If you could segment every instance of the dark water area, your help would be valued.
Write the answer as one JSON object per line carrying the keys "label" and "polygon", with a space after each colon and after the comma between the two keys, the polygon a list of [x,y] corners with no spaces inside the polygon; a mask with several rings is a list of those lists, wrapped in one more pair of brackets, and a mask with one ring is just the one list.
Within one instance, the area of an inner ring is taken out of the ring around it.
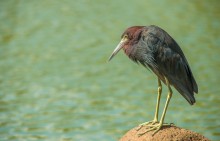
{"label": "dark water area", "polygon": [[[1,0],[0,5],[0,122],[0,140],[29,140],[60,140],[65,141],[76,140],[81,141],[96,140],[105,140],[109,141],[118,140],[125,132],[139,124],[153,119],[157,94],[157,79],[155,75],[141,66],[133,63],[121,52],[110,62],[106,61],[118,43],[121,35],[127,27],[135,25],[158,25],[167,31],[180,45],[190,65],[199,87],[199,93],[196,97],[197,103],[191,107],[175,89],[164,121],[202,134],[212,140],[220,140],[220,85],[220,61],[219,57],[220,51],[220,2],[216,0],[207,1],[203,0],[179,1],[169,0],[165,1],[153,0],[142,0],[129,2],[124,0],[120,1],[83,0],[79,1],[66,0],[62,1],[47,1]],[[164,87],[162,97],[161,108],[163,108],[168,90]]]}

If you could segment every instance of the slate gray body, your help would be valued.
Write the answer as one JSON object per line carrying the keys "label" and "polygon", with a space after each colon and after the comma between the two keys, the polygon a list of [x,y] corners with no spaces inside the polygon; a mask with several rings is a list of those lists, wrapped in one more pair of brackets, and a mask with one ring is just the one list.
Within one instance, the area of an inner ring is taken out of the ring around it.
{"label": "slate gray body", "polygon": [[195,103],[194,92],[198,94],[198,87],[196,82],[194,78],[188,63],[181,49],[174,39],[165,31],[157,26],[152,25],[150,26],[137,26],[128,28],[122,35],[122,37],[127,33],[129,40],[123,47],[124,51],[130,59],[138,63],[140,63],[151,70],[162,80],[164,84],[166,84],[165,77],[168,79],[169,83],[175,87],[176,89],[191,105]]}

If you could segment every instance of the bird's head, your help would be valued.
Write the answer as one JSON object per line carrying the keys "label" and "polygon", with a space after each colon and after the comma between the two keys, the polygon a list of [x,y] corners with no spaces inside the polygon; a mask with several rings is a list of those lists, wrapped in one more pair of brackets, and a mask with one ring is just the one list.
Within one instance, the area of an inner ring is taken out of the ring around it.
{"label": "bird's head", "polygon": [[110,57],[109,58],[109,62],[122,48],[125,49],[131,47],[133,43],[134,44],[138,39],[139,41],[139,38],[141,31],[144,26],[134,26],[127,28],[123,34],[122,33],[121,40],[117,46],[114,50]]}

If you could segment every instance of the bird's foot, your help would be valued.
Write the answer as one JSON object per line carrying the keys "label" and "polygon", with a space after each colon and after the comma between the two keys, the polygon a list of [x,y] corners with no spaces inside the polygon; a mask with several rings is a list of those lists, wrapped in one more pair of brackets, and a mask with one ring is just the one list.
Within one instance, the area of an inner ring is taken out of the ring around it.
{"label": "bird's foot", "polygon": [[154,120],[142,123],[141,125],[140,123],[136,130],[139,131],[142,127],[147,126],[153,125],[159,123],[158,120],[154,119]]}
{"label": "bird's foot", "polygon": [[146,130],[147,128],[147,130],[143,132],[138,134],[140,136],[141,136],[148,132],[153,131],[154,131],[152,135],[156,134],[162,127],[167,126],[172,126],[173,123],[169,124],[160,122],[157,122],[157,123],[149,125],[148,124]]}

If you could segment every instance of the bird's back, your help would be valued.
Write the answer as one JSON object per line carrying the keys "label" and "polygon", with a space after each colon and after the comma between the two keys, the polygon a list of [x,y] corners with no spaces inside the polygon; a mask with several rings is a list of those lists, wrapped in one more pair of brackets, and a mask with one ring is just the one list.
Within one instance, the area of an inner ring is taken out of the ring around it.
{"label": "bird's back", "polygon": [[[153,50],[153,63],[146,65],[166,84],[165,80],[165,76],[167,78],[170,84],[174,86],[179,93],[191,104],[195,103],[194,92],[198,94],[198,87],[191,70],[185,56],[184,55],[181,49],[174,39],[165,31],[162,29],[156,26],[149,26],[144,29],[142,33],[143,39],[143,41],[148,47],[149,48]],[[150,65],[153,64],[155,65]]]}

